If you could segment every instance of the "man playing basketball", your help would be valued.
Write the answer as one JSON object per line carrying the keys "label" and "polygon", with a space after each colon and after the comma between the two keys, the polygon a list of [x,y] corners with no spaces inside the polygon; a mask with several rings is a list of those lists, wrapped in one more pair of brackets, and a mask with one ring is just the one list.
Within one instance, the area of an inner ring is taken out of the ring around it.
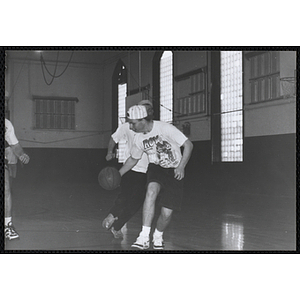
{"label": "man playing basketball", "polygon": [[[110,229],[115,238],[121,238],[126,230],[126,222],[139,210],[143,203],[145,198],[146,174],[148,166],[148,159],[145,153],[135,167],[122,178],[121,185],[121,191],[116,200],[114,205],[110,210],[108,216],[103,220],[102,226],[106,229]],[[120,141],[126,141],[124,152],[124,163],[129,156],[130,158],[130,151],[133,145],[133,141],[136,133],[129,128],[129,123],[124,123],[118,127],[118,128],[112,135],[109,142],[106,160],[109,161],[115,157],[113,151],[115,147]],[[152,103],[148,100],[143,100],[138,104],[145,106],[150,117],[148,118],[153,118],[153,112]]]}
{"label": "man playing basketball", "polygon": [[14,154],[22,163],[27,164],[29,161],[29,156],[25,153],[18,140],[15,134],[14,128],[11,122],[7,119],[5,119],[5,230],[5,238],[9,239],[9,240],[18,238],[19,235],[14,228],[12,222],[12,201],[10,176],[8,164],[11,155]]}
{"label": "man playing basketball", "polygon": [[[137,164],[145,152],[149,160],[149,164],[147,174],[147,190],[143,208],[143,226],[138,238],[132,247],[144,250],[150,248],[150,243],[149,239],[151,227],[155,211],[155,203],[158,195],[161,193],[161,212],[157,222],[155,230],[153,234],[153,249],[164,249],[163,234],[171,219],[173,210],[180,210],[183,194],[183,179],[185,175],[185,167],[189,160],[192,152],[193,146],[192,142],[179,130],[175,126],[161,121],[149,120],[147,112],[144,106],[137,105],[130,108],[127,115],[131,130],[137,133],[131,151],[131,155],[119,171],[122,176]],[[181,153],[181,147],[183,147],[183,153]]]}

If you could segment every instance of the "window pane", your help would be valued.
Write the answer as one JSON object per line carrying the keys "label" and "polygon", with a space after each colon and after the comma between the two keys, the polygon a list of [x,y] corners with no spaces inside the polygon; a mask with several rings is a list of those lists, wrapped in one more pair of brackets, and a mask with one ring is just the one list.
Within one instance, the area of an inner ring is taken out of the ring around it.
{"label": "window pane", "polygon": [[[251,88],[251,102],[260,102],[268,100],[272,100],[276,99],[280,97],[280,91],[279,68],[279,53],[276,51],[256,55],[251,58],[250,68],[251,68],[250,72],[251,76],[250,80]],[[261,74],[256,74],[257,66],[257,62],[261,62],[258,64],[261,65]],[[261,77],[255,77],[259,75]]]}
{"label": "window pane", "polygon": [[75,129],[75,101],[66,99],[61,100],[59,99],[35,99],[35,128],[40,129]]}
{"label": "window pane", "polygon": [[[119,84],[118,87],[118,122],[119,126],[125,122],[126,114],[126,105],[127,87],[127,83],[123,83],[125,84]],[[124,152],[125,154],[125,148],[126,142],[124,141],[120,141],[118,144],[118,159],[119,163],[120,163],[124,162],[125,158]]]}
{"label": "window pane", "polygon": [[119,123],[117,124],[121,125],[123,123],[126,116],[126,103],[125,101],[127,93],[127,85],[126,83],[124,84],[119,84],[118,87],[118,115]]}
{"label": "window pane", "polygon": [[243,117],[242,106],[243,100],[242,77],[242,51],[221,51],[221,155],[222,161],[243,161]]}
{"label": "window pane", "polygon": [[172,51],[165,51],[161,57],[160,66],[160,120],[171,123],[173,120],[173,55]]}

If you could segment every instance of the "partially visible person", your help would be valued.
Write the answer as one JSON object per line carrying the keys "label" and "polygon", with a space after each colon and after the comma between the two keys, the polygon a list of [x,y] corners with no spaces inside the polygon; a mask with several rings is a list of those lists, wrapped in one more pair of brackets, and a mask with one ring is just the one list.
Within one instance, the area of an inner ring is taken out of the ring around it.
{"label": "partially visible person", "polygon": [[[141,207],[145,199],[146,185],[146,174],[148,166],[148,159],[146,154],[141,156],[141,158],[134,168],[127,173],[122,179],[121,184],[121,192],[116,198],[114,206],[110,209],[109,213],[101,225],[106,229],[110,229],[115,238],[122,238],[127,230],[126,224]],[[115,146],[121,142],[126,142],[124,149],[124,162],[128,159],[136,133],[129,128],[129,123],[126,122],[118,127],[118,128],[111,136],[108,146],[106,160],[109,161],[115,158],[114,150]],[[138,103],[144,106],[149,114],[149,118],[153,118],[153,112],[152,103],[148,100],[143,100]]]}
{"label": "partially visible person", "polygon": [[[193,146],[192,142],[179,130],[174,126],[168,123],[153,120],[148,118],[148,113],[142,105],[137,105],[129,108],[128,115],[128,120],[131,130],[137,133],[131,151],[131,155],[119,171],[122,177],[138,163],[142,156],[146,153],[149,160],[149,164],[147,174],[147,189],[146,196],[143,207],[143,219],[142,230],[132,247],[144,250],[150,248],[150,235],[152,223],[154,217],[156,201],[160,193],[161,212],[157,221],[153,236],[153,249],[164,250],[163,234],[171,220],[172,214],[174,210],[180,210],[183,196],[183,180],[185,176],[185,168],[190,158],[192,152]],[[181,154],[181,147],[184,149]]]}
{"label": "partially visible person", "polygon": [[16,165],[16,158],[20,160],[21,163],[26,164],[28,163],[30,159],[28,155],[24,151],[17,138],[15,134],[14,128],[12,124],[9,120],[5,118],[5,229],[4,227],[5,238],[10,239],[8,240],[19,238],[19,235],[15,229],[12,222],[12,204],[11,181],[11,177],[15,177],[16,173],[16,169],[12,168],[11,164],[12,165]]}
{"label": "partially visible person", "polygon": [[9,172],[10,183],[10,187],[12,190],[13,179],[16,178],[17,172],[17,168],[18,158],[15,154],[12,149],[13,148],[9,146],[5,148],[5,157],[7,161],[7,164]]}

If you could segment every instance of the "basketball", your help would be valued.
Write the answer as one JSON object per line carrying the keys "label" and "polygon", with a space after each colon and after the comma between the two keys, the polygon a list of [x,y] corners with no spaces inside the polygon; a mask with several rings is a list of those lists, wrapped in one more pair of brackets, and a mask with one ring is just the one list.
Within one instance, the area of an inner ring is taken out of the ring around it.
{"label": "basketball", "polygon": [[105,167],[105,168],[101,170],[98,176],[98,181],[101,187],[106,190],[113,190],[119,187],[121,180],[121,176],[119,172],[116,168],[112,167]]}

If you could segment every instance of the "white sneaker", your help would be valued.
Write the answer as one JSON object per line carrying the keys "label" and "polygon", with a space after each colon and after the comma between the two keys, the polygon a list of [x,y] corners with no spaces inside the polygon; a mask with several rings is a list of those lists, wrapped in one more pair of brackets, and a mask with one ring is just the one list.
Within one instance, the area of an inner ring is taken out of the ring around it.
{"label": "white sneaker", "polygon": [[134,244],[131,245],[132,248],[137,248],[143,250],[145,250],[149,248],[150,246],[149,238],[150,237],[146,236],[139,235],[139,236]]}
{"label": "white sneaker", "polygon": [[162,236],[159,237],[153,236],[153,249],[158,250],[163,250],[165,246],[164,243]]}
{"label": "white sneaker", "polygon": [[6,238],[10,240],[14,239],[19,238],[19,235],[14,228],[11,221],[10,223],[9,221],[8,225],[5,225],[5,238]]}

